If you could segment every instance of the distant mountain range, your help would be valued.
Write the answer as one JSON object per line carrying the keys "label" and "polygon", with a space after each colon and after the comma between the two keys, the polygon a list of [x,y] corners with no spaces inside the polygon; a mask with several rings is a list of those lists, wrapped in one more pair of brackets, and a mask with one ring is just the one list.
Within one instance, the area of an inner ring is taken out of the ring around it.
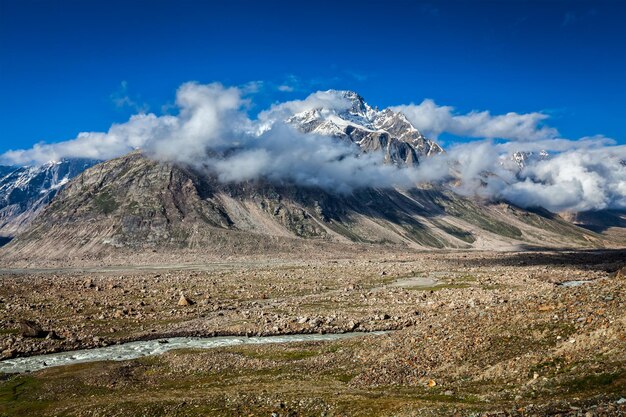
{"label": "distant mountain range", "polygon": [[229,255],[236,253],[269,253],[297,248],[300,241],[315,241],[323,243],[379,245],[396,245],[411,248],[446,248],[509,249],[527,246],[572,247],[602,247],[607,243],[600,234],[573,225],[547,212],[533,212],[505,204],[485,204],[460,197],[449,190],[430,188],[405,190],[387,189],[359,189],[348,195],[334,194],[318,188],[281,185],[258,181],[225,184],[190,168],[148,159],[138,151],[125,156],[95,165],[71,180],[33,221],[29,227],[3,248],[3,255],[12,259],[35,258],[63,259],[69,256],[77,257],[153,251],[171,254],[179,250],[190,250]]}
{"label": "distant mountain range", "polygon": [[[503,202],[489,203],[462,197],[443,187],[425,186],[408,189],[357,189],[351,195],[336,194],[320,188],[271,183],[262,179],[237,183],[221,183],[214,176],[186,166],[152,160],[138,151],[109,161],[67,160],[47,163],[39,167],[0,167],[0,236],[18,236],[3,248],[4,255],[15,258],[42,257],[56,258],[110,253],[119,250],[144,251],[165,251],[195,249],[225,253],[235,251],[252,253],[292,247],[292,243],[303,240],[344,244],[397,245],[415,248],[465,248],[492,249],[531,246],[567,247],[603,247],[608,241],[595,231],[582,228],[544,210],[525,210]],[[303,132],[328,136],[355,144],[365,153],[380,152],[388,164],[417,166],[423,159],[445,152],[438,144],[424,137],[401,113],[371,108],[356,92],[332,92],[351,104],[347,110],[315,108],[292,115],[285,121]],[[531,158],[549,158],[547,154],[516,153],[511,160],[521,168]]]}

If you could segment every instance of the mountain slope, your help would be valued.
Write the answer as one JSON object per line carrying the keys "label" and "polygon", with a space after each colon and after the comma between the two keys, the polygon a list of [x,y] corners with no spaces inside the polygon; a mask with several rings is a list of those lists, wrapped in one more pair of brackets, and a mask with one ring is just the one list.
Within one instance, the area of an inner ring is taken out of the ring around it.
{"label": "mountain slope", "polygon": [[136,152],[96,165],[70,181],[27,230],[1,250],[10,258],[64,258],[70,256],[150,251],[170,253],[192,249],[215,253],[268,253],[292,249],[303,242],[314,243],[397,245],[413,248],[510,248],[524,245],[561,246],[598,246],[603,244],[602,238],[593,232],[578,228],[554,216],[544,216],[504,204],[486,205],[461,198],[450,192],[439,189],[386,190],[360,189],[349,195],[333,194],[320,189],[286,185],[278,186],[261,181],[225,184],[187,168],[148,159]]}
{"label": "mountain slope", "polygon": [[34,167],[14,167],[0,166],[0,236],[12,236],[25,229],[37,215],[69,180],[89,167],[94,165],[96,161],[76,159],[47,163],[43,165]]}
{"label": "mountain slope", "polygon": [[590,211],[575,213],[566,213],[560,214],[569,221],[578,226],[606,236],[622,244],[626,244],[626,210],[608,210]]}

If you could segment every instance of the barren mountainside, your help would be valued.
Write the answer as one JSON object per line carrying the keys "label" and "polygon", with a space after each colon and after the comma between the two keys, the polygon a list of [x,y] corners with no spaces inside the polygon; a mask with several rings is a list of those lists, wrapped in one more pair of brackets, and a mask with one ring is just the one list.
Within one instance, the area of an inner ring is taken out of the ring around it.
{"label": "barren mountainside", "polygon": [[164,251],[190,249],[229,253],[233,251],[265,252],[284,249],[295,242],[320,242],[346,244],[398,245],[415,248],[513,248],[521,245],[562,246],[603,246],[603,238],[593,232],[574,226],[547,212],[535,213],[505,204],[488,205],[460,197],[444,189],[428,188],[407,190],[387,189],[361,189],[347,195],[329,193],[321,189],[271,184],[260,180],[228,185],[188,168],[148,159],[137,151],[128,155],[96,165],[70,181],[26,231],[3,248],[4,255],[15,258],[40,257],[60,258],[71,255],[111,253],[121,249]]}

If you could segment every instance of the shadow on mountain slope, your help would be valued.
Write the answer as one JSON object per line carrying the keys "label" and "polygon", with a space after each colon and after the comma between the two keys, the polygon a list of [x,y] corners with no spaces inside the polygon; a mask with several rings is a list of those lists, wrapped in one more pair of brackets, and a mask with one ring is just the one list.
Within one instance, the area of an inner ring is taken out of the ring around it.
{"label": "shadow on mountain slope", "polygon": [[626,210],[602,210],[598,211],[591,211],[576,213],[572,221],[578,226],[592,231],[598,233],[602,233],[612,227],[621,228],[626,228]]}

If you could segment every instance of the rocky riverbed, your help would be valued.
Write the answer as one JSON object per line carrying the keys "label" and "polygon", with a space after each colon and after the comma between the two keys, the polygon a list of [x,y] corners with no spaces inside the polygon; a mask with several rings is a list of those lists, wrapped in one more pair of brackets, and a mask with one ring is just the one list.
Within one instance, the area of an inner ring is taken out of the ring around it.
{"label": "rocky riverbed", "polygon": [[[8,402],[0,411],[13,416],[30,394],[44,401],[47,414],[94,415],[126,415],[121,410],[153,410],[153,415],[272,415],[464,415],[486,413],[497,415],[622,415],[626,405],[618,402],[626,391],[626,278],[625,273],[626,251],[584,252],[522,252],[386,253],[377,258],[356,256],[331,260],[290,260],[253,264],[223,263],[193,268],[162,268],[43,271],[5,271],[0,277],[0,347],[5,358],[110,345],[127,341],[177,336],[245,335],[250,336],[388,330],[398,330],[375,339],[265,346],[222,348],[211,352],[183,351],[152,359],[108,364],[77,365],[72,371],[47,370],[29,376],[5,377],[0,392]],[[63,389],[50,384],[79,384],[75,395],[91,398],[84,404],[62,400]],[[86,375],[98,371],[119,375],[103,393],[98,388],[102,383]],[[11,387],[22,382],[40,387],[15,398]],[[143,398],[142,388],[158,393],[148,404]],[[113,395],[130,386],[137,398]],[[189,389],[181,393],[163,381],[172,380]],[[222,389],[210,383],[222,379]]]}

